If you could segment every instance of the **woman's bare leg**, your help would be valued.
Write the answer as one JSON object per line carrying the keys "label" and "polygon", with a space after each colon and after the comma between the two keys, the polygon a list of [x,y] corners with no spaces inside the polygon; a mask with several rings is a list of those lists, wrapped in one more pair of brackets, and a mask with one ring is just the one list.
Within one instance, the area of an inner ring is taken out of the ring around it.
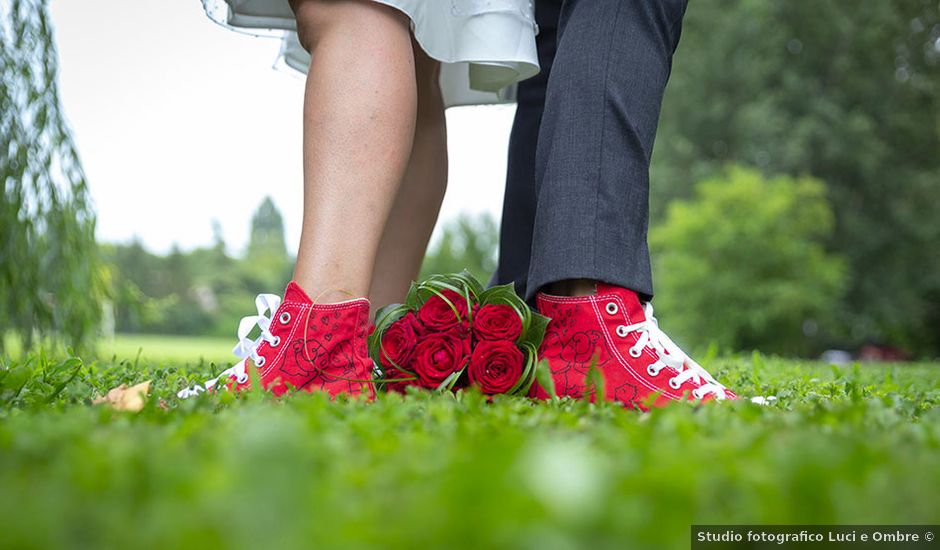
{"label": "woman's bare leg", "polygon": [[426,55],[418,44],[414,43],[418,105],[416,126],[412,153],[400,188],[382,235],[373,273],[369,295],[374,305],[378,307],[403,300],[411,281],[417,278],[433,228],[436,222],[447,184],[447,150],[444,106],[439,83],[440,64]]}
{"label": "woman's bare leg", "polygon": [[301,43],[310,51],[312,59],[305,89],[303,144],[304,182],[304,216],[294,279],[318,302],[334,302],[368,294],[379,243],[411,153],[417,107],[414,58],[407,17],[391,7],[360,0],[292,0]]}

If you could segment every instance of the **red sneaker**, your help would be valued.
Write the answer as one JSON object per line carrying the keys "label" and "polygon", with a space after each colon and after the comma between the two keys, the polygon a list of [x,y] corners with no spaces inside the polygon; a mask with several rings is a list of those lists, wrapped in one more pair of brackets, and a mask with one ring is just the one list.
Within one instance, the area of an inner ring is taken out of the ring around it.
{"label": "red sneaker", "polygon": [[[261,294],[256,299],[257,315],[244,317],[239,324],[238,333],[240,340],[233,351],[242,360],[210,381],[178,392],[179,398],[188,398],[213,388],[219,380],[237,391],[250,388],[249,368],[258,368],[261,385],[279,397],[291,387],[309,392],[326,391],[335,396],[342,393],[353,395],[366,394],[370,400],[376,396],[371,381],[373,364],[368,354],[366,340],[369,323],[369,301],[364,298],[331,304],[315,304],[296,283],[292,282],[286,288],[283,303],[277,295]],[[247,337],[256,325],[260,330],[260,335],[254,339]],[[271,318],[265,315],[273,311]]]}
{"label": "red sneaker", "polygon": [[[654,406],[663,406],[671,401],[684,399],[709,400],[737,399],[736,395],[719,383],[703,368],[692,360],[659,329],[651,304],[642,305],[635,293],[624,288],[598,283],[595,296],[565,297],[538,294],[537,301],[539,312],[551,318],[539,355],[549,362],[558,396],[584,397],[587,373],[596,356],[596,366],[604,376],[607,400],[617,401],[628,407],[647,408],[644,404],[649,396],[658,393]],[[530,395],[544,399],[549,395],[536,383]]]}

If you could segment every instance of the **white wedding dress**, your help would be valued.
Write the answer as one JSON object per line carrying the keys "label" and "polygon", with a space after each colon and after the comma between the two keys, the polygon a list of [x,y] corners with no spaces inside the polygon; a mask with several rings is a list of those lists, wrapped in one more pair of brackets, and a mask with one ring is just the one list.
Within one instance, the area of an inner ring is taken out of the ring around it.
{"label": "white wedding dress", "polygon": [[[394,7],[410,17],[415,39],[429,56],[442,62],[441,84],[446,106],[508,102],[514,100],[514,84],[536,74],[539,70],[535,42],[536,27],[532,0],[370,0]],[[206,13],[215,21],[229,28],[256,34],[270,34],[282,40],[280,63],[299,71],[306,72],[310,57],[297,40],[295,21],[287,0],[202,0]]]}

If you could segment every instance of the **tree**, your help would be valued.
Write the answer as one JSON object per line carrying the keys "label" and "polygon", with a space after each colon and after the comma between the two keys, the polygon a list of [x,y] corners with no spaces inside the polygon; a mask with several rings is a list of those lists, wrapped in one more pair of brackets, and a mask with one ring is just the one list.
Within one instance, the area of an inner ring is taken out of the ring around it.
{"label": "tree", "polygon": [[281,257],[287,257],[287,251],[284,236],[283,218],[270,196],[266,196],[252,217],[249,243],[247,253],[248,257],[254,257],[266,255],[275,255]]}
{"label": "tree", "polygon": [[264,198],[252,218],[250,238],[247,250],[244,275],[257,289],[266,289],[270,292],[279,292],[289,279],[292,262],[285,243],[283,219],[270,196]]}
{"label": "tree", "polygon": [[139,239],[135,237],[128,245],[100,244],[99,251],[102,261],[109,267],[111,293],[113,298],[114,318],[114,327],[116,332],[140,332],[146,329],[152,322],[153,307],[151,298],[157,285],[157,278],[160,271],[159,258],[148,253]]}
{"label": "tree", "polygon": [[211,288],[214,293],[222,294],[242,289],[237,260],[228,255],[219,221],[213,221],[213,246],[206,248],[198,248],[190,252],[188,259],[194,282],[197,286]]}
{"label": "tree", "polygon": [[455,273],[467,269],[479,280],[485,284],[495,270],[498,244],[498,227],[492,216],[485,214],[474,217],[463,213],[456,219],[444,225],[440,238],[430,245],[423,263],[420,278],[425,278],[434,273]]}
{"label": "tree", "polygon": [[80,162],[62,113],[57,88],[57,56],[45,0],[0,0],[0,179],[4,190],[0,208],[0,332],[13,331],[31,345],[34,333],[46,337],[59,337],[76,346],[89,344],[98,327],[104,290],[103,269],[97,257],[94,235],[95,217]]}
{"label": "tree", "polygon": [[690,3],[664,104],[660,134],[655,148],[651,195],[654,220],[664,212],[671,199],[692,197],[694,182],[718,174],[729,161],[757,167],[766,174],[809,174],[824,181],[835,211],[835,227],[825,244],[847,258],[850,277],[837,322],[844,341],[858,343],[867,339],[887,339],[924,354],[940,354],[940,218],[934,211],[940,200],[940,13],[934,0],[771,2],[755,0],[717,0]]}
{"label": "tree", "polygon": [[822,183],[812,178],[763,178],[758,171],[733,166],[723,176],[697,184],[693,200],[671,202],[665,222],[652,231],[651,240],[658,279],[656,310],[667,323],[665,328],[683,342],[700,348],[714,342],[727,350],[755,349],[788,355],[808,353],[822,347],[824,334],[844,286],[843,261],[825,251],[823,243],[833,229],[833,215]]}

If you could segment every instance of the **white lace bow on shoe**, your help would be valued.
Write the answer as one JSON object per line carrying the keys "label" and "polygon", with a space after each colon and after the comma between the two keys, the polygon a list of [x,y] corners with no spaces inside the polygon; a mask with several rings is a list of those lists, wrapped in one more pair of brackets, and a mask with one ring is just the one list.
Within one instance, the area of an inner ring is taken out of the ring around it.
{"label": "white lace bow on shoe", "polygon": [[639,333],[639,339],[629,350],[629,354],[635,358],[640,356],[644,348],[648,347],[656,352],[658,360],[647,368],[649,376],[656,376],[664,368],[669,367],[678,373],[668,381],[671,389],[678,390],[684,382],[691,380],[699,386],[691,392],[694,398],[701,399],[709,395],[720,401],[726,398],[725,387],[714,379],[707,371],[686,354],[659,328],[657,320],[653,314],[653,306],[648,301],[644,307],[644,321],[630,325],[622,325],[617,329],[618,335],[625,336],[631,333]]}
{"label": "white lace bow on shoe", "polygon": [[[623,336],[635,332],[640,334],[638,341],[629,350],[629,354],[635,358],[640,356],[644,348],[648,347],[656,352],[658,360],[647,368],[649,376],[656,376],[665,367],[671,368],[678,374],[669,380],[671,389],[678,390],[684,382],[691,380],[700,385],[692,391],[692,396],[697,399],[702,399],[711,394],[717,401],[727,399],[726,387],[715,380],[703,367],[693,360],[660,329],[653,313],[653,306],[648,301],[644,307],[644,321],[630,325],[621,325],[617,330],[619,335]],[[767,405],[776,400],[776,396],[758,396],[749,398],[752,403],[763,405]]]}
{"label": "white lace bow on shoe", "polygon": [[[275,348],[280,344],[280,338],[270,333],[270,326],[274,315],[281,303],[281,297],[271,294],[259,294],[255,300],[257,315],[243,317],[240,322],[237,333],[239,340],[232,352],[241,360],[237,363],[202,385],[195,385],[190,388],[186,388],[178,392],[177,396],[182,399],[193,397],[213,388],[220,379],[234,378],[239,385],[247,382],[249,378],[245,361],[250,358],[256,367],[262,367],[265,363],[264,357],[258,355],[257,350],[263,341]],[[257,338],[252,339],[248,336],[256,326],[261,330]]]}

